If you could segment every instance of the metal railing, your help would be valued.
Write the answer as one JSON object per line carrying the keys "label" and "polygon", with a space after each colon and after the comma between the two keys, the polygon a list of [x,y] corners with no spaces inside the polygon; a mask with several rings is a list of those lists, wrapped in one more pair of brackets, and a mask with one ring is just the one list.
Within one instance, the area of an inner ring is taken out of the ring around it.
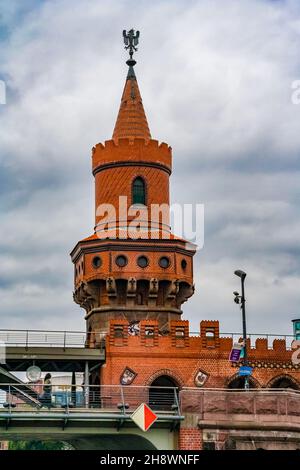
{"label": "metal railing", "polygon": [[128,386],[114,385],[103,386],[91,385],[73,385],[67,384],[46,386],[42,384],[0,384],[0,414],[6,411],[10,413],[29,410],[55,412],[63,410],[69,411],[84,412],[88,410],[92,412],[110,412],[122,414],[132,413],[141,403],[145,403],[149,405],[152,410],[160,414],[174,415],[178,416],[180,412],[177,387]]}
{"label": "metal railing", "polygon": [[[103,346],[106,332],[102,331],[89,332],[71,331],[18,330],[8,329],[0,329],[0,342],[4,342],[7,346],[26,347],[60,347],[64,348],[71,347],[94,347],[98,348]],[[251,348],[255,348],[255,343],[256,339],[267,339],[268,349],[272,349],[274,339],[280,339],[285,340],[287,349],[291,349],[291,342],[295,339],[293,335],[283,335],[260,333],[251,333],[246,336],[250,339]],[[234,333],[220,333],[221,338],[227,337],[232,338],[235,343],[242,337],[242,333]],[[200,337],[200,332],[190,332],[190,336]]]}
{"label": "metal railing", "polygon": [[105,333],[100,331],[91,333],[75,331],[59,331],[27,330],[23,330],[1,329],[0,332],[0,342],[4,342],[6,346],[25,347],[25,348],[32,347],[58,347],[65,348],[70,347],[83,348],[88,346],[99,347],[103,344]]}
{"label": "metal railing", "polygon": [[[296,336],[292,335],[282,335],[278,334],[260,333],[251,333],[246,335],[250,342],[251,348],[255,348],[255,343],[256,339],[266,339],[267,341],[268,349],[272,349],[274,339],[280,339],[286,341],[286,347],[289,351],[291,349],[291,345]],[[242,333],[228,332],[228,333],[222,331],[219,335],[220,338],[232,338],[233,342],[237,342],[243,335]],[[190,332],[190,337],[199,337],[201,332],[197,331],[198,332]]]}

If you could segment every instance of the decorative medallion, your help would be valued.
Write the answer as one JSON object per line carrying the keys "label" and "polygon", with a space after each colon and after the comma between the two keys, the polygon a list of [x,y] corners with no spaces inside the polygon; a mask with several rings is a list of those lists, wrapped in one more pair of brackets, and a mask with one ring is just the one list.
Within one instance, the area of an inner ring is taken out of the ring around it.
{"label": "decorative medallion", "polygon": [[198,387],[202,387],[205,383],[207,380],[209,375],[205,373],[201,370],[199,370],[196,375],[194,381],[195,385]]}
{"label": "decorative medallion", "polygon": [[120,381],[121,385],[130,385],[134,380],[137,375],[138,374],[131,369],[127,367],[126,367],[123,372],[120,378]]}
{"label": "decorative medallion", "polygon": [[132,336],[138,336],[140,332],[140,328],[139,323],[138,321],[135,321],[131,323],[130,324],[128,327],[128,334]]}

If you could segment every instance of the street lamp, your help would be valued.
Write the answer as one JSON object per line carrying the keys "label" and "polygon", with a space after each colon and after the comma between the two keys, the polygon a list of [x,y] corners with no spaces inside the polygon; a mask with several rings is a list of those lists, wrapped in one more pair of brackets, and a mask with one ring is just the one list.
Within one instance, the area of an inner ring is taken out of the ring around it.
{"label": "street lamp", "polygon": [[[235,296],[234,300],[237,304],[241,304],[242,314],[243,336],[244,348],[243,365],[246,366],[248,365],[247,344],[247,335],[246,324],[245,301],[245,296],[244,285],[245,279],[247,274],[243,271],[241,270],[237,270],[233,273],[241,279],[241,297],[238,292],[234,292],[234,296]],[[245,389],[249,389],[249,378],[247,374],[245,377]]]}

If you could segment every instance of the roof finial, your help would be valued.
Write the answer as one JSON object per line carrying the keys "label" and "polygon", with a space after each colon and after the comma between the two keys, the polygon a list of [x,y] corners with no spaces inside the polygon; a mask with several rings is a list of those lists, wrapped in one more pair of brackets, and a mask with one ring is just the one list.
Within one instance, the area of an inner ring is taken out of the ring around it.
{"label": "roof finial", "polygon": [[132,29],[128,31],[123,30],[123,34],[125,49],[128,50],[130,58],[126,62],[129,68],[121,101],[121,104],[113,133],[113,140],[117,141],[122,138],[134,139],[137,138],[147,141],[151,140],[151,136],[138,85],[134,70],[134,66],[137,62],[133,59],[133,55],[137,50],[137,46],[139,42],[140,33]]}
{"label": "roof finial", "polygon": [[136,46],[138,45],[139,41],[140,32],[138,31],[135,32],[133,28],[127,32],[126,30],[123,30],[123,37],[126,51],[127,50],[129,50],[129,54],[130,58],[126,63],[129,67],[133,67],[136,63],[136,61],[132,58],[134,53],[138,50]]}

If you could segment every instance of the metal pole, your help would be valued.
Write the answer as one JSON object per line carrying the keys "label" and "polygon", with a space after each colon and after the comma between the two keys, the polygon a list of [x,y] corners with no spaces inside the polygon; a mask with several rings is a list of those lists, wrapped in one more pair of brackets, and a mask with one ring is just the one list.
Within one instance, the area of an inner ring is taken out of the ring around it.
{"label": "metal pole", "polygon": [[[243,331],[244,351],[243,363],[246,367],[248,365],[248,361],[247,342],[247,333],[246,322],[245,301],[245,291],[244,286],[245,276],[241,276],[241,285],[242,293],[241,298],[242,318]],[[246,374],[245,379],[245,389],[249,390],[249,378]]]}
{"label": "metal pole", "polygon": [[84,393],[85,407],[88,408],[89,408],[89,364],[87,360],[85,363],[84,383]]}
{"label": "metal pole", "polygon": [[8,396],[9,410],[10,415],[11,413],[11,402],[12,398],[11,391],[11,387],[9,384],[8,391]]}

